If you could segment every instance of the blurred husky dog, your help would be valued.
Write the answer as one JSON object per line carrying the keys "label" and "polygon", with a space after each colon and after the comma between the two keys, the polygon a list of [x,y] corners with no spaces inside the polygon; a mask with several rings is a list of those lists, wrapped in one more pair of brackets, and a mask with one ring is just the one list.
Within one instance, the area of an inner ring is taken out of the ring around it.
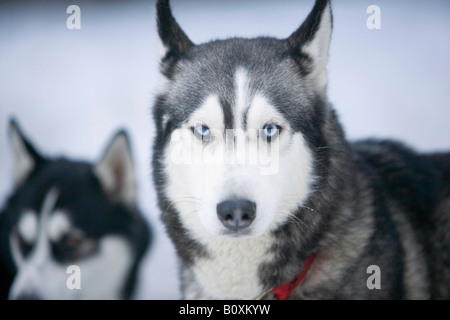
{"label": "blurred husky dog", "polygon": [[[10,124],[10,143],[12,147],[13,162],[14,190],[0,215],[0,264],[2,268],[2,299],[9,294],[9,299],[130,299],[134,291],[139,264],[149,244],[151,234],[148,224],[136,207],[136,184],[128,137],[125,131],[118,132],[109,144],[100,161],[95,164],[64,159],[50,159],[41,155],[24,136],[16,122],[12,120]],[[78,266],[80,278],[68,279],[78,271],[67,267],[72,265]],[[79,289],[69,286],[68,281],[76,286],[78,279]]]}
{"label": "blurred husky dog", "polygon": [[[186,35],[173,17],[167,0],[157,2],[158,31],[164,50],[161,62],[162,84],[154,106],[154,117],[157,129],[153,157],[154,176],[163,220],[179,255],[183,297],[187,298],[280,299],[449,299],[450,288],[450,154],[420,155],[397,142],[368,140],[350,144],[345,137],[336,115],[327,98],[327,60],[332,27],[332,11],[329,1],[318,0],[302,25],[286,39],[263,37],[252,39],[233,38],[196,45]],[[254,156],[253,151],[269,162],[239,161]],[[264,172],[265,163],[276,162],[271,172]],[[220,156],[231,161],[219,161]]]}

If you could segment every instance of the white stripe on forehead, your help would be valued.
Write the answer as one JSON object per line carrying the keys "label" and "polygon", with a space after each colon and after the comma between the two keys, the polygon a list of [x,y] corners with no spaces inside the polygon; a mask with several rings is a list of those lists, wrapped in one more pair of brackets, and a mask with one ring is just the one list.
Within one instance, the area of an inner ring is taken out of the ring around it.
{"label": "white stripe on forehead", "polygon": [[39,264],[40,263],[44,263],[48,259],[50,254],[49,250],[50,250],[48,242],[46,230],[48,223],[47,223],[50,215],[54,210],[59,194],[59,192],[53,187],[47,194],[44,200],[41,213],[41,219],[40,223],[42,227],[40,228],[39,233],[37,244],[33,254],[35,257],[35,262]]}
{"label": "white stripe on forehead", "polygon": [[234,128],[241,128],[244,123],[244,116],[248,109],[251,102],[250,90],[249,83],[249,76],[247,71],[243,68],[239,67],[236,71],[234,79],[235,83],[235,94],[234,117]]}
{"label": "white stripe on forehead", "polygon": [[270,123],[281,125],[286,123],[285,119],[269,101],[262,92],[251,92],[250,83],[250,77],[248,72],[244,68],[240,67],[236,69],[235,78],[235,94],[234,117],[234,128],[238,129],[241,128],[251,129],[255,130],[262,129],[265,124]]}
{"label": "white stripe on forehead", "polygon": [[41,213],[42,220],[45,220],[53,211],[56,204],[57,198],[58,200],[59,192],[54,188],[52,188],[47,194],[44,200]]}

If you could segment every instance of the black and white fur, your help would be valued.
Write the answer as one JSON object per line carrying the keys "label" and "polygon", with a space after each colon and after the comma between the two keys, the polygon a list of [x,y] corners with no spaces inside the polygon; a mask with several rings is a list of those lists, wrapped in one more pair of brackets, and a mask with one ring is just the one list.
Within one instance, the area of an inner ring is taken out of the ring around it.
{"label": "black and white fur", "polygon": [[[24,135],[13,119],[9,127],[9,135],[12,154],[14,189],[0,214],[0,263],[2,271],[1,297],[12,299],[123,299],[133,298],[139,264],[149,245],[151,235],[149,227],[136,205],[136,183],[128,136],[125,131],[118,132],[112,139],[100,160],[94,164],[62,158],[52,159],[41,155]],[[66,272],[69,265],[78,265],[80,273],[80,289],[70,289],[66,283],[71,273]]]}
{"label": "black and white fur", "polygon": [[[253,39],[231,38],[197,45],[190,40],[173,17],[168,1],[160,0],[157,4],[158,29],[163,51],[161,62],[162,82],[153,108],[157,133],[154,144],[153,171],[163,220],[179,255],[183,297],[189,299],[254,299],[267,290],[289,281],[303,269],[305,259],[314,252],[317,256],[303,281],[291,295],[290,299],[450,299],[450,154],[420,155],[399,143],[387,141],[364,141],[353,144],[348,143],[334,111],[327,98],[327,60],[333,22],[330,1],[317,0],[311,12],[301,26],[287,39],[261,37]],[[246,156],[246,149],[261,151],[274,150],[268,161],[276,160],[275,171],[264,175],[264,165],[219,161],[196,161],[228,153],[235,160]],[[244,224],[224,220],[219,213],[221,204],[253,203],[254,216]],[[367,286],[367,267],[378,265],[381,271],[381,290],[370,290]],[[247,149],[225,139],[230,129],[247,137]],[[259,134],[269,125],[275,125],[279,132],[270,142]],[[272,293],[264,298],[274,298]]]}

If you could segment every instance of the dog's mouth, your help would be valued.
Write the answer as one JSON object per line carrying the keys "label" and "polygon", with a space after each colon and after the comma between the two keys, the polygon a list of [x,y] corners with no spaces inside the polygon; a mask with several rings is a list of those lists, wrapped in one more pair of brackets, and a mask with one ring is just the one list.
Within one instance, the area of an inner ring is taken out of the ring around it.
{"label": "dog's mouth", "polygon": [[247,228],[243,230],[232,231],[234,230],[225,229],[221,231],[219,235],[224,237],[231,238],[246,238],[254,236],[254,233],[252,229],[251,228]]}

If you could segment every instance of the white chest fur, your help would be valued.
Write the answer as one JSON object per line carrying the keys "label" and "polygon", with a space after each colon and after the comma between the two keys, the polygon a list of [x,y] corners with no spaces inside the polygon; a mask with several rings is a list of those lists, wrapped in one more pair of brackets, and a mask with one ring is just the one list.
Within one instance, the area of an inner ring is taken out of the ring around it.
{"label": "white chest fur", "polygon": [[240,239],[212,238],[205,247],[207,247],[210,254],[208,258],[201,258],[197,260],[192,269],[198,282],[207,294],[220,299],[253,299],[260,295],[263,290],[258,274],[261,263],[269,259],[268,250],[272,242],[271,236],[264,235],[256,238]]}

